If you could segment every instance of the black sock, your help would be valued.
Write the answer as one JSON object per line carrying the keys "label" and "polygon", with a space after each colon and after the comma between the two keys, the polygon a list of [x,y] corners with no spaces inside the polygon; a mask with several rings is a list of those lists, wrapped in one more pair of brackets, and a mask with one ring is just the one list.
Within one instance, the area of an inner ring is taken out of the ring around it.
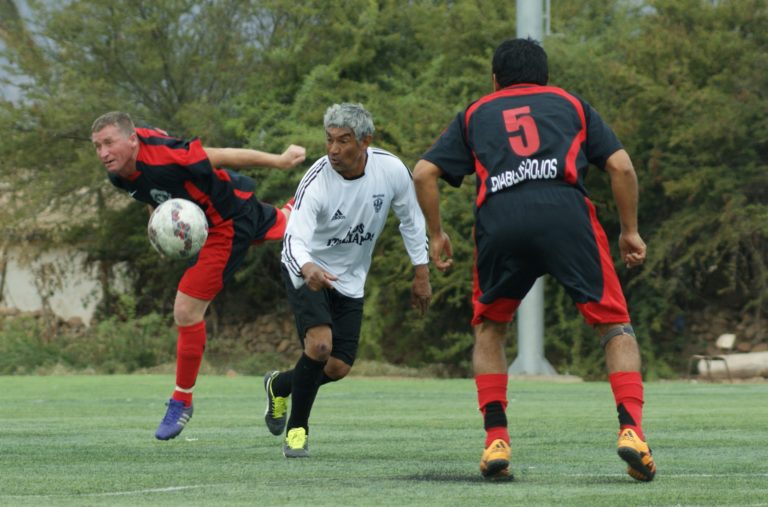
{"label": "black sock", "polygon": [[505,412],[501,402],[492,402],[485,405],[484,418],[484,428],[486,429],[497,427],[507,427],[507,420]]}
{"label": "black sock", "polygon": [[310,358],[306,354],[302,354],[293,371],[291,411],[287,426],[288,431],[293,428],[302,427],[309,431],[308,422],[309,417],[316,395],[318,391],[326,362],[316,361]]}
{"label": "black sock", "polygon": [[620,427],[629,426],[637,427],[636,423],[632,417],[626,409],[623,403],[620,403],[617,407],[618,416]]}
{"label": "black sock", "polygon": [[320,386],[325,385],[325,384],[338,381],[340,379],[334,379],[330,377],[324,372],[323,371],[322,377],[320,381]]}
{"label": "black sock", "polygon": [[[289,371],[280,372],[276,378],[272,382],[272,392],[275,396],[284,397],[290,396],[292,391],[293,375],[294,370],[287,370]],[[329,383],[338,381],[340,379],[334,379],[330,377],[324,372],[323,373],[319,385],[321,386]]]}
{"label": "black sock", "polygon": [[276,396],[283,397],[287,397],[291,395],[292,384],[293,380],[293,374],[294,370],[290,370],[281,372],[272,380],[272,393]]}

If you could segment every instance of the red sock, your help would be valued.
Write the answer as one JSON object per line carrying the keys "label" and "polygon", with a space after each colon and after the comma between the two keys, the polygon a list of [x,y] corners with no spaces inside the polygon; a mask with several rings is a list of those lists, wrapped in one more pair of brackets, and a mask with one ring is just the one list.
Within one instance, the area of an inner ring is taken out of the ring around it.
{"label": "red sock", "polygon": [[[479,409],[483,414],[486,432],[486,439],[485,446],[488,447],[495,439],[501,439],[508,443],[510,442],[505,411],[508,403],[507,398],[508,374],[483,374],[475,376],[478,395]],[[496,405],[492,413],[487,413],[486,407],[493,403],[501,404],[500,411]]]}
{"label": "red sock", "polygon": [[609,375],[609,381],[614,395],[619,417],[620,430],[627,428],[632,428],[642,440],[646,440],[642,428],[642,409],[644,402],[644,397],[642,379],[640,372],[616,372]]}
{"label": "red sock", "polygon": [[205,321],[188,326],[178,326],[176,381],[176,387],[171,398],[184,402],[186,407],[192,403],[192,391],[196,381],[201,364],[206,341]]}

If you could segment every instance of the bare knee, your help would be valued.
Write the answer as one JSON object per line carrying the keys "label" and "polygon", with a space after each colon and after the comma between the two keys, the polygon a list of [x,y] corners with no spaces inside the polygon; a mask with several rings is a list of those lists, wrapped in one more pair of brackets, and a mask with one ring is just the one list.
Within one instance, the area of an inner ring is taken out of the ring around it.
{"label": "bare knee", "polygon": [[326,375],[330,378],[334,380],[340,380],[348,375],[351,370],[351,366],[338,359],[334,357],[331,357],[325,367],[324,371]]}
{"label": "bare knee", "polygon": [[[607,348],[608,344],[616,338],[624,336],[629,336],[634,342],[635,338],[634,328],[628,323],[615,323],[613,324],[597,324],[595,327],[601,337],[601,345],[603,349]],[[625,337],[622,341],[626,341]]]}
{"label": "bare knee", "polygon": [[627,324],[603,324],[595,326],[601,337],[601,341],[605,350],[606,364],[609,373],[624,371],[640,371],[641,365],[641,358],[637,341],[631,327]]}
{"label": "bare knee", "polygon": [[504,348],[508,323],[486,320],[475,326],[475,341],[472,354],[473,370],[475,375],[503,373],[507,371],[506,357]]}
{"label": "bare knee", "polygon": [[307,330],[304,341],[304,351],[307,356],[316,361],[328,361],[332,350],[332,334],[329,326],[316,326]]}
{"label": "bare knee", "polygon": [[475,342],[478,344],[496,346],[503,345],[506,340],[506,332],[508,327],[508,323],[489,320],[485,319],[475,327]]}
{"label": "bare knee", "polygon": [[313,360],[323,362],[328,360],[332,349],[331,349],[330,345],[323,343],[312,343],[306,342],[304,350],[305,354]]}
{"label": "bare knee", "polygon": [[173,315],[175,323],[179,326],[189,326],[200,322],[204,319],[205,313],[210,302],[189,296],[178,291],[174,303]]}
{"label": "bare knee", "polygon": [[193,311],[185,307],[180,307],[176,304],[174,307],[174,320],[177,326],[189,326],[194,324],[203,320],[203,315],[200,315]]}

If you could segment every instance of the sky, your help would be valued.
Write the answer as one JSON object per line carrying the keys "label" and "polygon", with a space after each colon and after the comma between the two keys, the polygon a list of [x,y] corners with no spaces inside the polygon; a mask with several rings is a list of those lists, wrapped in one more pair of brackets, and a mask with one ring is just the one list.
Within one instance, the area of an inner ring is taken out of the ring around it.
{"label": "sky", "polygon": [[[20,97],[19,90],[14,86],[0,82],[0,99],[4,99],[14,101],[18,100]],[[26,0],[14,0],[23,17],[27,17],[31,14]],[[0,55],[0,66],[5,64],[8,62]],[[4,49],[4,45],[2,41],[0,41],[0,49]]]}

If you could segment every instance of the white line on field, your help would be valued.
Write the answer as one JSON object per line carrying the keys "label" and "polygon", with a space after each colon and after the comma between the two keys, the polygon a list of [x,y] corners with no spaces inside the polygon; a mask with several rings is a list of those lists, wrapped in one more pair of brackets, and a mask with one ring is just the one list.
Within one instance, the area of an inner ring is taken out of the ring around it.
{"label": "white line on field", "polygon": [[140,490],[116,492],[88,493],[79,496],[116,496],[140,494],[151,493],[159,493],[172,492],[206,487],[209,485],[191,485],[187,486],[176,486],[161,488],[152,488]]}
{"label": "white line on field", "polygon": [[[764,473],[741,473],[739,472],[731,473],[672,473],[664,472],[662,476],[675,478],[679,477],[690,478],[717,478],[721,477],[725,478],[736,477],[768,477],[768,472]],[[571,474],[564,474],[565,476],[574,477],[594,477],[598,476],[607,477],[622,477],[626,475],[621,473],[611,474],[604,474],[575,473]]]}
{"label": "white line on field", "polygon": [[71,494],[55,494],[33,495],[0,495],[0,499],[3,498],[46,498],[69,497],[98,497],[119,496],[138,495],[150,493],[163,493],[202,488],[216,485],[202,485],[176,486],[161,488],[153,488],[138,490],[93,493]]}

